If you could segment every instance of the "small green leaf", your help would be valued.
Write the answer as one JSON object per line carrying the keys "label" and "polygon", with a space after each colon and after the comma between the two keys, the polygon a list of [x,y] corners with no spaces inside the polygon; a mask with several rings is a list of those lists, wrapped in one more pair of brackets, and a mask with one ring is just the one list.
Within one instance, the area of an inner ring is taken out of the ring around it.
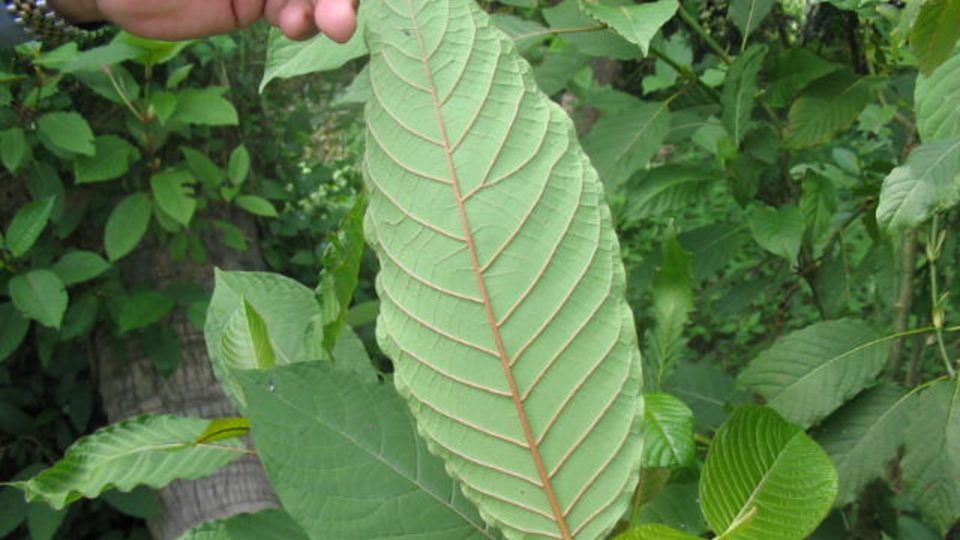
{"label": "small green leaf", "polygon": [[20,346],[29,329],[29,320],[25,318],[11,303],[0,303],[0,365]]}
{"label": "small green leaf", "polygon": [[261,93],[272,80],[290,78],[311,73],[334,70],[355,59],[367,55],[367,48],[363,38],[363,10],[361,10],[360,24],[353,38],[345,44],[339,44],[322,34],[305,41],[295,41],[288,38],[276,28],[271,29],[267,49],[267,59],[259,89]]}
{"label": "small green leaf", "polygon": [[242,209],[254,215],[271,218],[279,216],[277,211],[269,201],[261,197],[252,195],[241,195],[234,200],[235,204]]}
{"label": "small green leaf", "polygon": [[642,467],[678,468],[692,465],[695,459],[694,420],[692,411],[680,400],[669,394],[657,392],[645,394],[644,398],[645,438],[642,463]]}
{"label": "small green leaf", "polygon": [[56,274],[48,270],[33,270],[25,274],[12,278],[9,283],[9,293],[15,306],[26,316],[37,321],[45,326],[53,328],[59,328],[68,304],[68,295],[64,284]]}
{"label": "small green leaf", "polygon": [[153,175],[150,180],[153,194],[158,206],[171,217],[179,223],[188,227],[197,207],[197,201],[194,195],[193,185],[195,181],[194,177],[187,171],[169,171]]}
{"label": "small green leaf", "polygon": [[774,254],[783,258],[792,263],[796,260],[805,230],[805,223],[803,215],[796,206],[784,206],[779,208],[761,207],[752,212],[749,218],[749,225],[754,238],[761,247]]}
{"label": "small green leaf", "polygon": [[541,12],[551,28],[556,29],[585,28],[595,28],[597,31],[564,33],[560,36],[562,40],[569,42],[582,52],[587,55],[620,59],[624,60],[628,59],[632,60],[645,55],[639,47],[628,41],[612,30],[605,30],[599,22],[581,9],[582,0],[565,0],[556,5],[548,8],[543,8]]}
{"label": "small green leaf", "polygon": [[39,238],[46,226],[53,210],[56,198],[50,197],[29,203],[18,210],[11,221],[6,234],[6,247],[14,257],[19,257],[27,253]]}
{"label": "small green leaf", "polygon": [[239,123],[237,109],[223,96],[228,89],[220,87],[212,87],[203,89],[188,89],[177,93],[177,105],[176,110],[170,121],[185,124],[189,124],[213,126],[235,125]]}
{"label": "small green leaf", "polygon": [[161,323],[159,324],[151,324],[145,327],[140,335],[140,344],[144,353],[148,356],[158,373],[165,378],[171,377],[181,365],[183,353],[179,336],[175,330],[170,326]]}
{"label": "small green leaf", "polygon": [[204,154],[192,148],[184,146],[181,150],[190,170],[196,178],[206,185],[214,189],[220,187],[225,176],[223,171],[208,157]]}
{"label": "small green leaf", "polygon": [[757,78],[761,69],[768,50],[767,45],[753,45],[736,59],[729,69],[724,83],[721,101],[723,107],[722,118],[725,127],[735,146],[739,146],[750,127],[751,118],[755,103],[755,95],[757,91]]}
{"label": "small green leaf", "polygon": [[960,35],[960,0],[928,0],[921,4],[919,13],[911,31],[910,40],[911,46],[917,58],[918,67],[923,75],[930,76],[951,54]]}
{"label": "small green leaf", "polygon": [[668,103],[642,103],[634,107],[604,117],[594,126],[584,140],[584,149],[590,157],[608,191],[613,191],[649,162],[660,148],[669,131],[670,121],[670,112]]}
{"label": "small green leaf", "polygon": [[95,498],[108,489],[128,491],[141,484],[160,489],[176,479],[194,479],[206,476],[244,455],[246,451],[239,441],[228,441],[207,445],[199,445],[194,442],[209,424],[209,420],[168,416],[154,416],[146,415],[106,427],[80,439],[69,448],[62,460],[27,481],[13,482],[9,484],[23,491],[29,501],[42,501],[56,509],[61,509],[81,498]]}
{"label": "small green leaf", "polygon": [[111,265],[98,254],[87,251],[74,251],[66,254],[54,264],[51,270],[58,275],[67,287],[94,279],[110,269]]}
{"label": "small green leaf", "polygon": [[10,173],[15,174],[23,163],[28,155],[30,149],[28,145],[24,131],[20,127],[15,127],[0,131],[0,160]]}
{"label": "small green leaf", "polygon": [[321,296],[323,305],[323,345],[328,352],[332,352],[346,323],[350,304],[359,281],[359,275],[365,244],[363,233],[363,222],[366,206],[366,197],[360,197],[353,207],[341,221],[338,231],[329,238],[329,245],[323,257],[323,268],[319,288],[322,292]]}
{"label": "small green leaf", "polygon": [[114,135],[104,135],[96,138],[95,144],[96,150],[93,156],[79,156],[74,163],[74,172],[76,183],[81,184],[111,180],[121,177],[129,171],[131,164],[139,160],[141,155],[138,149],[124,139]]}
{"label": "small green leaf", "polygon": [[199,444],[216,442],[246,436],[250,431],[250,424],[249,420],[243,417],[232,417],[230,418],[220,418],[212,420],[206,430],[195,440]]}
{"label": "small green leaf", "polygon": [[175,307],[175,301],[167,296],[155,291],[143,291],[130,296],[121,297],[116,300],[115,319],[121,334],[146,327],[158,321],[169,313]]}
{"label": "small green leaf", "polygon": [[31,540],[53,540],[63,521],[68,513],[63,509],[54,509],[45,503],[32,503],[27,505],[26,517]]}
{"label": "small green leaf", "polygon": [[91,156],[95,154],[94,135],[88,123],[80,114],[73,112],[53,112],[41,116],[37,121],[38,131],[44,141],[58,150],[71,154],[77,154]]}
{"label": "small green leaf", "polygon": [[834,216],[839,205],[836,189],[832,181],[825,176],[813,173],[808,173],[802,183],[802,193],[799,203],[799,207],[805,219],[809,236],[813,241],[817,241],[830,230]]}
{"label": "small green leaf", "polygon": [[665,525],[657,524],[645,524],[627,531],[615,537],[615,540],[698,540],[700,537],[674,529]]}
{"label": "small green leaf", "polygon": [[876,219],[880,226],[893,231],[911,228],[925,221],[935,213],[953,207],[960,199],[960,138],[950,138],[925,144],[914,149],[904,164],[892,170],[884,180],[876,212]]}
{"label": "small green leaf", "polygon": [[188,531],[178,540],[308,540],[307,536],[296,522],[284,510],[274,509],[270,509],[248,514],[238,514],[226,519],[211,521],[199,525]]}
{"label": "small green leaf", "polygon": [[960,106],[945,106],[945,104],[960,104],[960,52],[953,55],[943,66],[935,71],[928,77],[922,75],[917,78],[915,93],[915,99],[917,126],[921,140],[925,143],[948,138],[960,138]]}
{"label": "small green leaf", "polygon": [[700,492],[701,508],[711,527],[721,537],[732,540],[760,539],[799,540],[807,538],[827,514],[836,496],[838,479],[836,470],[826,453],[800,428],[785,421],[769,408],[746,404],[735,410],[731,418],[718,432],[711,443],[701,477]]}
{"label": "small green leaf", "polygon": [[775,0],[732,0],[728,12],[730,17],[739,30],[742,37],[741,42],[741,50],[745,48],[749,37],[760,25],[763,20],[770,12],[775,3]]}
{"label": "small green leaf", "polygon": [[190,63],[178,67],[170,72],[165,83],[165,88],[168,90],[173,90],[181,83],[186,80],[194,68],[194,64]]}
{"label": "small green leaf", "polygon": [[628,223],[642,222],[651,218],[668,217],[701,201],[716,186],[718,177],[721,173],[714,167],[702,162],[701,166],[691,165],[669,164],[638,173],[626,186],[628,198],[623,214],[623,220]]}
{"label": "small green leaf", "polygon": [[662,26],[672,18],[678,9],[678,0],[658,0],[650,3],[617,5],[595,0],[586,0],[581,3],[582,8],[597,20],[607,25],[627,40],[639,46],[645,57],[650,43]]}
{"label": "small green leaf", "polygon": [[812,425],[835,410],[848,400],[872,384],[886,362],[889,343],[864,322],[850,318],[817,323],[781,337],[769,348],[759,354],[739,376],[739,382],[763,396],[768,405],[790,421],[805,427]]}
{"label": "small green leaf", "polygon": [[658,388],[684,345],[683,332],[694,306],[693,290],[693,263],[691,254],[683,249],[677,241],[675,229],[670,229],[663,244],[661,265],[654,274],[652,288],[653,312],[655,323],[653,334],[652,353],[647,357],[654,357],[657,370],[652,374]]}
{"label": "small green leaf", "polygon": [[146,232],[150,223],[152,203],[148,195],[144,193],[134,193],[123,199],[114,209],[111,213],[106,224],[104,238],[104,245],[109,261],[114,262],[127,255],[139,244]]}
{"label": "small green leaf", "polygon": [[251,162],[249,153],[244,145],[240,145],[234,149],[229,158],[228,171],[228,176],[231,182],[235,185],[240,185],[244,183],[250,171]]}

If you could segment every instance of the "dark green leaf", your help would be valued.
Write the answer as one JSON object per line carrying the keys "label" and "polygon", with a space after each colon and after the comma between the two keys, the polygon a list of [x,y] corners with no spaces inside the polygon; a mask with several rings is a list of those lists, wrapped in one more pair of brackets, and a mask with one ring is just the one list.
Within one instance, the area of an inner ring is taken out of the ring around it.
{"label": "dark green leaf", "polygon": [[359,274],[365,245],[363,233],[363,218],[366,207],[366,198],[360,198],[341,222],[339,231],[331,237],[330,243],[324,256],[320,287],[323,306],[323,345],[328,352],[332,352],[334,347],[345,324],[354,292],[359,282]]}
{"label": "dark green leaf", "polygon": [[802,183],[802,193],[799,203],[799,207],[805,219],[809,236],[813,241],[817,241],[830,230],[834,216],[838,207],[838,199],[835,187],[830,179],[818,174],[812,173],[806,175]]}
{"label": "dark green leaf", "polygon": [[228,176],[231,182],[235,185],[241,185],[247,178],[249,174],[251,164],[250,155],[245,146],[239,144],[232,152],[229,159],[228,170]]}
{"label": "dark green leaf", "polygon": [[19,257],[27,253],[40,237],[48,222],[54,207],[55,199],[51,197],[31,202],[19,209],[11,221],[6,234],[6,247],[14,257]]}
{"label": "dark green leaf", "polygon": [[920,70],[924,75],[929,76],[950,56],[960,35],[960,0],[928,0],[921,4],[920,10],[911,32],[910,38],[911,46],[917,58],[917,63]]}
{"label": "dark green leaf", "polygon": [[756,208],[749,216],[749,226],[754,238],[759,245],[768,251],[787,260],[792,264],[796,260],[806,226],[803,214],[794,206],[784,206],[779,208],[765,207]]}
{"label": "dark green leaf", "polygon": [[65,286],[58,276],[49,270],[33,270],[27,273],[17,276],[9,281],[9,293],[17,309],[26,316],[48,327],[59,328],[68,304],[68,296]]}
{"label": "dark green leaf", "polygon": [[113,490],[105,492],[102,496],[102,499],[125,515],[141,519],[153,519],[159,516],[161,508],[153,491],[144,487],[138,487],[127,493]]}
{"label": "dark green leaf", "polygon": [[807,49],[801,48],[793,48],[777,56],[769,72],[770,84],[765,94],[765,102],[774,107],[784,107],[790,104],[794,96],[813,82],[840,69],[840,66],[829,62]]}
{"label": "dark green leaf", "polygon": [[31,540],[53,540],[63,521],[67,513],[65,509],[55,510],[46,504],[37,502],[28,504],[26,515]]}
{"label": "dark green leaf", "polygon": [[741,44],[741,50],[745,49],[747,41],[750,35],[756,30],[775,4],[775,0],[732,0],[728,12],[730,17],[739,30],[742,37]]}
{"label": "dark green leaf", "polygon": [[714,168],[705,164],[699,167],[690,165],[676,165],[672,164],[654,168],[636,176],[627,186],[629,196],[623,217],[626,222],[639,222],[646,219],[670,216],[700,202],[717,185],[718,173]]}
{"label": "dark green leaf", "polygon": [[195,527],[178,540],[308,540],[308,537],[286,512],[276,509],[269,509],[250,514],[239,514],[226,519],[211,521]]}
{"label": "dark green leaf", "polygon": [[[684,328],[689,320],[689,314],[694,307],[692,286],[693,276],[693,262],[690,254],[681,247],[677,240],[675,231],[671,230],[663,243],[661,264],[653,278],[652,296],[655,325],[653,333],[657,372],[647,375],[655,377],[658,388],[685,342],[683,335]],[[649,467],[666,465],[644,464]]]}
{"label": "dark green leaf", "polygon": [[19,310],[18,311],[12,303],[0,303],[0,365],[20,346],[29,329],[29,320],[23,317]]}
{"label": "dark green leaf", "polygon": [[749,129],[757,91],[757,78],[761,69],[768,50],[767,45],[753,45],[736,59],[730,67],[724,82],[721,103],[723,107],[722,118],[724,125],[734,144],[738,147]]}
{"label": "dark green leaf", "polygon": [[917,126],[921,140],[926,143],[939,139],[960,138],[960,107],[946,105],[960,103],[960,54],[954,54],[941,68],[933,72],[930,77],[918,76],[916,84],[915,99]]}
{"label": "dark green leaf", "polygon": [[868,77],[859,78],[847,69],[830,74],[811,83],[794,102],[790,109],[787,127],[784,136],[784,145],[795,150],[827,142],[839,132],[849,128],[856,120],[864,108],[873,98],[871,91],[877,81]]}
{"label": "dark green leaf", "polygon": [[109,217],[105,227],[104,244],[106,252],[110,261],[114,262],[127,255],[139,244],[146,232],[150,222],[152,203],[148,195],[144,193],[135,193],[126,197],[114,208]]}
{"label": "dark green leaf", "polygon": [[20,127],[15,127],[0,131],[0,160],[10,173],[15,174],[28,156],[30,149],[26,140],[25,134]]}
{"label": "dark green leaf", "polygon": [[156,322],[169,313],[175,307],[175,302],[167,296],[155,291],[144,291],[131,296],[121,297],[116,300],[115,320],[121,334],[146,327]]}
{"label": "dark green leaf", "polygon": [[602,118],[593,128],[584,140],[584,149],[590,157],[607,189],[613,191],[640,169],[645,166],[660,148],[669,130],[670,122],[670,114],[668,103],[644,103]]}

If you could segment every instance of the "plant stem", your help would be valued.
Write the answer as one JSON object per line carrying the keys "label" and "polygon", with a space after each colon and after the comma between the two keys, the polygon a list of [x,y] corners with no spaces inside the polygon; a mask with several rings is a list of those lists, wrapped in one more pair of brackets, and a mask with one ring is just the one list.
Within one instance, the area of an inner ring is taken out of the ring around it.
{"label": "plant stem", "polygon": [[942,243],[942,238],[939,232],[939,215],[933,215],[926,253],[929,265],[930,281],[930,290],[932,306],[932,316],[939,352],[949,377],[954,377],[956,373],[949,356],[943,337],[943,315],[940,305],[940,295],[938,289],[936,262],[941,253]]}
{"label": "plant stem", "polygon": [[[897,267],[899,274],[899,279],[896,299],[894,303],[895,313],[894,332],[902,332],[907,329],[913,302],[913,277],[916,264],[917,253],[916,246],[916,230],[912,229],[905,232],[902,237],[902,242]],[[891,346],[887,370],[888,375],[895,380],[899,378],[902,367],[902,362],[904,341],[902,338],[894,341]]]}
{"label": "plant stem", "polygon": [[690,81],[695,83],[706,92],[715,102],[720,103],[720,94],[713,88],[707,85],[692,71],[685,66],[681,65],[660,50],[651,46],[648,50],[654,56],[661,60],[676,71],[682,76]]}
{"label": "plant stem", "polygon": [[733,58],[722,48],[716,40],[711,37],[699,23],[697,19],[680,4],[678,8],[678,13],[680,17],[704,42],[713,52],[719,56],[724,63],[729,64],[733,63]]}

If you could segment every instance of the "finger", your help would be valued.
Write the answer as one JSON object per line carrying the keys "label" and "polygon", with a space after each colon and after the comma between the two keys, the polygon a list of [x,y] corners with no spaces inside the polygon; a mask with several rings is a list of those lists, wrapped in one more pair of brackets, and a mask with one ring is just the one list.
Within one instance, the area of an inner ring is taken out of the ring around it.
{"label": "finger", "polygon": [[355,32],[357,24],[355,0],[319,0],[314,14],[316,26],[326,35],[335,41],[343,43],[349,40]]}
{"label": "finger", "polygon": [[301,40],[309,38],[317,34],[318,30],[315,20],[313,10],[313,2],[310,0],[288,0],[276,15],[276,20],[272,22],[288,37],[295,40]]}

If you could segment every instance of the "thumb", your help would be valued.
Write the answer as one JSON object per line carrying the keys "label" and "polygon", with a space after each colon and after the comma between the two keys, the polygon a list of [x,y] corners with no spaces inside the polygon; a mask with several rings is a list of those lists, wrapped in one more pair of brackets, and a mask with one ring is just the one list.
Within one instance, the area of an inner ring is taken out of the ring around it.
{"label": "thumb", "polygon": [[340,43],[344,43],[352,37],[356,30],[357,20],[355,0],[318,0],[314,13],[317,27],[327,36]]}

